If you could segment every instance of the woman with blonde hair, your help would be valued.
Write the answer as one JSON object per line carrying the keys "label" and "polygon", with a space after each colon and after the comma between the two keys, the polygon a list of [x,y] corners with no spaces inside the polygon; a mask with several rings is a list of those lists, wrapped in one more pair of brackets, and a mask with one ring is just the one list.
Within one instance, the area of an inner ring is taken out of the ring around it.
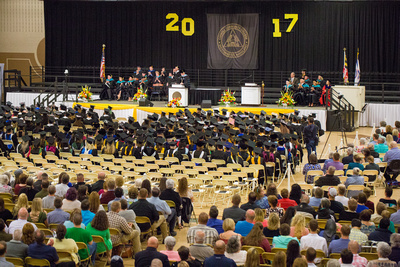
{"label": "woman with blonde hair", "polygon": [[394,141],[393,135],[391,134],[387,134],[386,137],[386,143],[389,144],[393,141]]}
{"label": "woman with blonde hair", "polygon": [[16,218],[19,210],[22,208],[26,208],[28,211],[29,213],[30,209],[28,202],[28,199],[26,194],[23,193],[19,195],[16,205],[14,207],[13,214],[14,218]]}
{"label": "woman with blonde hair", "polygon": [[265,214],[263,210],[259,208],[255,208],[257,209],[254,209],[255,215],[254,223],[255,221],[255,223],[259,222],[262,223],[263,227],[267,227],[268,226],[268,222],[266,218],[265,220]]}
{"label": "woman with blonde hair", "polygon": [[394,140],[397,144],[399,140],[399,131],[396,129],[394,129],[392,133],[393,138],[393,142]]}
{"label": "woman with blonde hair", "polygon": [[94,191],[90,193],[89,198],[89,211],[96,214],[99,210],[104,210],[103,206],[101,204],[100,206],[100,201],[99,194],[95,191]]}
{"label": "woman with blonde hair", "polygon": [[256,267],[260,266],[260,255],[257,249],[252,247],[248,250],[247,251],[247,255],[244,267]]}
{"label": "woman with blonde hair", "polygon": [[275,254],[274,259],[272,262],[272,267],[286,267],[286,255],[283,251],[279,251]]}
{"label": "woman with blonde hair", "polygon": [[192,203],[194,198],[191,188],[190,190],[188,187],[188,182],[186,177],[182,177],[178,182],[178,192],[181,198],[184,197],[191,199]]}
{"label": "woman with blonde hair", "polygon": [[241,235],[237,233],[233,232],[235,231],[235,223],[233,219],[229,218],[228,218],[223,221],[223,225],[222,225],[224,232],[219,235],[219,238],[225,242],[226,243],[227,243],[230,237],[235,235],[239,236],[240,239],[241,237]]}
{"label": "woman with blonde hair", "polygon": [[263,229],[263,233],[265,237],[270,237],[279,236],[280,234],[279,227],[280,229],[280,221],[279,216],[277,213],[273,213],[269,216],[268,221],[268,226],[267,226]]}
{"label": "woman with blonde hair", "polygon": [[27,223],[23,226],[22,231],[22,237],[21,239],[24,244],[29,245],[35,242],[34,233],[35,230],[32,224],[31,223]]}
{"label": "woman with blonde hair", "polygon": [[128,194],[128,189],[124,184],[124,180],[123,176],[120,175],[115,178],[116,188],[122,188],[123,190],[123,194],[126,195]]}
{"label": "woman with blonde hair", "polygon": [[0,193],[8,193],[12,195],[14,195],[14,193],[11,186],[8,185],[9,181],[9,177],[5,174],[1,174],[3,175],[0,175]]}
{"label": "woman with blonde hair", "polygon": [[290,236],[295,237],[296,237],[300,240],[302,236],[308,235],[309,234],[309,230],[305,227],[305,216],[301,214],[297,213],[293,218],[291,223],[290,232]]}
{"label": "woman with blonde hair", "polygon": [[45,211],[43,211],[42,206],[42,199],[40,198],[34,198],[32,204],[31,213],[30,211],[29,216],[27,220],[30,222],[37,223],[44,223],[47,227],[47,215]]}

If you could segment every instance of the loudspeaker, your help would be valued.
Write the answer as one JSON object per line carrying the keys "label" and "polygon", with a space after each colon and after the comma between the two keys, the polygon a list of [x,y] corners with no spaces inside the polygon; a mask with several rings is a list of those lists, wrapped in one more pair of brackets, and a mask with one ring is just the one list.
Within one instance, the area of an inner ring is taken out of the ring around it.
{"label": "loudspeaker", "polygon": [[152,102],[145,98],[146,99],[140,99],[139,102],[139,106],[146,106],[153,107],[154,105]]}
{"label": "loudspeaker", "polygon": [[201,108],[211,108],[211,100],[202,100],[201,104]]}

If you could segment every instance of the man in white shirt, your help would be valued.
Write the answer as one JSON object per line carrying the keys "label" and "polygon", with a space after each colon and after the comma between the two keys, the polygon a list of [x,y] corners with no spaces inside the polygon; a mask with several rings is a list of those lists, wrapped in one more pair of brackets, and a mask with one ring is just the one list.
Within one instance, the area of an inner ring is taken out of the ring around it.
{"label": "man in white shirt", "polygon": [[[313,219],[309,222],[310,232],[308,235],[302,237],[300,241],[300,250],[302,250],[306,249],[310,247],[314,248],[316,250],[318,249],[323,251],[327,257],[328,253],[328,248],[327,243],[325,238],[319,236],[318,233],[318,221],[314,219]],[[313,261],[316,263],[320,263],[321,259],[322,258],[317,258]]]}
{"label": "man in white shirt", "polygon": [[[160,194],[161,193],[159,188],[158,187],[154,187],[151,192],[151,197],[146,199],[148,200],[147,201],[155,206],[157,211],[162,213],[167,221],[170,214],[171,216],[172,212],[172,211],[168,204],[167,205],[166,201],[162,200],[159,198]],[[175,224],[172,225],[171,224],[172,221],[175,223],[176,221],[177,220],[170,220],[166,222],[169,223],[169,227],[171,236],[176,236],[177,233],[174,230]],[[175,209],[174,213],[176,217]]]}
{"label": "man in white shirt", "polygon": [[48,189],[49,195],[43,198],[42,201],[42,207],[48,209],[53,209],[55,208],[54,204],[56,188],[54,185],[50,185]]}
{"label": "man in white shirt", "polygon": [[338,194],[335,198],[335,201],[337,201],[343,204],[343,206],[349,207],[348,206],[348,204],[349,198],[348,198],[344,196],[346,191],[346,189],[345,185],[341,184],[339,185],[338,186]]}
{"label": "man in white shirt", "polygon": [[55,195],[61,197],[63,199],[69,188],[68,184],[69,182],[69,175],[65,174],[61,179],[61,184],[57,184],[56,187],[56,191]]}
{"label": "man in white shirt", "polygon": [[[11,222],[9,226],[8,231],[9,234],[13,234],[16,229],[18,229],[22,230],[23,226],[28,223],[30,223],[30,222],[27,221],[28,215],[29,215],[27,209],[25,208],[21,208],[18,213],[18,220]],[[35,231],[37,229],[36,225],[31,223],[33,227]]]}

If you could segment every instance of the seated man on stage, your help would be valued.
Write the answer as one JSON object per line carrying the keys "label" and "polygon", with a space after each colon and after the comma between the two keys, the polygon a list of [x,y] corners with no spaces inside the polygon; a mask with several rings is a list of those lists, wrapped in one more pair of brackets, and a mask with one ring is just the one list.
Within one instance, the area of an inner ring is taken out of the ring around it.
{"label": "seated man on stage", "polygon": [[115,82],[111,75],[107,75],[107,78],[103,85],[103,89],[100,95],[100,99],[103,100],[112,100],[112,97],[113,91],[115,88]]}
{"label": "seated man on stage", "polygon": [[190,79],[188,75],[186,74],[185,70],[182,70],[181,73],[181,83],[179,84],[184,85],[190,92]]}
{"label": "seated man on stage", "polygon": [[300,105],[305,105],[306,103],[307,95],[309,88],[308,83],[307,85],[304,81],[304,79],[300,79],[300,83],[298,85],[297,91],[296,89],[293,97],[297,104]]}

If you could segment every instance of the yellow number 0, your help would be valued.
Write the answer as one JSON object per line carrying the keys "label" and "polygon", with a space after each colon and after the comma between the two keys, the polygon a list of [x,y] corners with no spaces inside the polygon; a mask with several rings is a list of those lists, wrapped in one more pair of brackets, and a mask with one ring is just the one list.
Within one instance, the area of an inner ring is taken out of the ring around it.
{"label": "yellow number 0", "polygon": [[[194,20],[191,18],[184,18],[181,23],[181,30],[183,35],[188,36],[192,36],[194,33]],[[189,24],[189,30],[186,29],[186,24]]]}
{"label": "yellow number 0", "polygon": [[179,31],[179,26],[174,24],[178,23],[179,17],[176,13],[169,13],[166,15],[166,19],[172,19],[172,21],[167,24],[166,27],[166,31]]}

